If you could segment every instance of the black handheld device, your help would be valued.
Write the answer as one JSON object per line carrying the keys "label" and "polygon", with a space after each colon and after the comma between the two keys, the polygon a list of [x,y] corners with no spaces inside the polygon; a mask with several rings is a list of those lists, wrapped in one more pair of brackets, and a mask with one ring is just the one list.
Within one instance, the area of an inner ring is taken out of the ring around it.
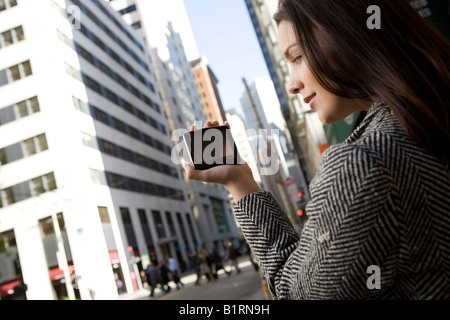
{"label": "black handheld device", "polygon": [[231,133],[230,128],[226,125],[221,126],[209,127],[188,132],[183,135],[183,139],[190,159],[196,170],[205,170],[220,165],[232,164],[233,165],[242,163],[242,160],[240,156]]}

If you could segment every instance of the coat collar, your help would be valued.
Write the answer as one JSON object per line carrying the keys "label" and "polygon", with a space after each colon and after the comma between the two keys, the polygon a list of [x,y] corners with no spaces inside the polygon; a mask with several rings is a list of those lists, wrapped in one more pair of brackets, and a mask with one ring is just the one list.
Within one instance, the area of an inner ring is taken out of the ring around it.
{"label": "coat collar", "polygon": [[373,131],[374,127],[382,117],[384,113],[388,108],[387,104],[380,98],[377,98],[370,108],[366,115],[362,121],[344,142],[345,143],[350,143],[354,142],[363,136],[363,135]]}

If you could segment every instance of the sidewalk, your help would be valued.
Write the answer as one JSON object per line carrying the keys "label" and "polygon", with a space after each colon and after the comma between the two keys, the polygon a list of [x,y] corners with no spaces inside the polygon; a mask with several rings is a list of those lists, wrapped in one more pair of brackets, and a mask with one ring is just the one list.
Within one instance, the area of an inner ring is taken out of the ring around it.
{"label": "sidewalk", "polygon": [[[150,292],[149,289],[143,289],[130,293],[126,293],[119,296],[117,300],[132,300],[149,297]],[[187,285],[195,283],[197,279],[197,276],[195,272],[191,270],[191,271],[187,272],[181,276],[181,280],[183,284]],[[251,265],[251,261],[249,260],[248,256],[243,256],[239,258],[239,268],[243,268]],[[154,299],[157,300],[161,296],[163,296],[162,292],[159,288],[155,290],[155,295]],[[218,275],[225,274],[224,269],[218,271]],[[172,290],[176,290],[176,288],[173,288],[173,284],[171,281]]]}

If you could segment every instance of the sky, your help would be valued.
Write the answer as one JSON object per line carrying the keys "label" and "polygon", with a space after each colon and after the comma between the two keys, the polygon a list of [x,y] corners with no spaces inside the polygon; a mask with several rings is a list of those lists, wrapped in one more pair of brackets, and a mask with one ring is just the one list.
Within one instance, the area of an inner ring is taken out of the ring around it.
{"label": "sky", "polygon": [[254,77],[269,76],[267,68],[244,0],[184,0],[185,6],[200,56],[206,57],[213,72],[219,80],[218,89],[225,111],[234,109],[243,116],[240,100],[245,90],[242,78],[246,78],[247,83],[253,83]]}

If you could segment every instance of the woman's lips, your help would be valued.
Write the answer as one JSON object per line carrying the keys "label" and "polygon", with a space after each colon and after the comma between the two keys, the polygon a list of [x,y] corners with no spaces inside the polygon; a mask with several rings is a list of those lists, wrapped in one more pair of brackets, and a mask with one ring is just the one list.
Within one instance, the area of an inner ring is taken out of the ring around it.
{"label": "woman's lips", "polygon": [[307,103],[309,103],[312,110],[313,108],[314,110],[314,106],[313,104],[315,100],[316,94],[313,94],[309,96],[305,98],[304,97],[304,102]]}

